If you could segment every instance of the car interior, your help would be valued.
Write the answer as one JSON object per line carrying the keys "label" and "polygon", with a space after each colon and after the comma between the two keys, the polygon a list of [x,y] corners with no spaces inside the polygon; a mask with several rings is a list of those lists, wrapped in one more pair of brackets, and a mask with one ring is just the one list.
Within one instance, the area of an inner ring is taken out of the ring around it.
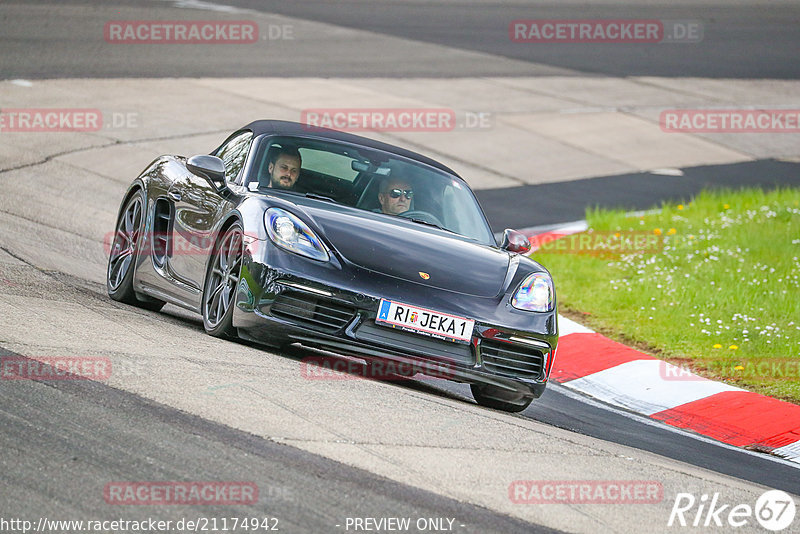
{"label": "car interior", "polygon": [[472,214],[458,213],[457,206],[472,207],[464,204],[465,187],[441,174],[400,158],[393,158],[388,154],[347,145],[311,139],[273,138],[266,148],[259,148],[254,168],[246,185],[250,190],[265,193],[273,191],[270,187],[269,163],[274,151],[286,144],[294,145],[299,150],[302,160],[300,174],[292,191],[301,194],[312,194],[328,198],[338,203],[369,211],[381,212],[378,196],[383,180],[400,177],[411,185],[415,193],[408,212],[410,218],[437,225],[462,235],[473,236],[486,234],[486,229],[481,223],[483,219]]}

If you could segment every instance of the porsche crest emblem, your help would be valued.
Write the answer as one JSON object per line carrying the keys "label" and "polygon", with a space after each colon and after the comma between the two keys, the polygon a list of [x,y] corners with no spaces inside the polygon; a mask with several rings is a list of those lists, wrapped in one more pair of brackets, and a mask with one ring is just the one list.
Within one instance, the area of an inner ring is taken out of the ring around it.
{"label": "porsche crest emblem", "polygon": [[419,275],[422,279],[427,280],[431,277],[430,276],[428,273],[420,271],[421,272],[418,272]]}

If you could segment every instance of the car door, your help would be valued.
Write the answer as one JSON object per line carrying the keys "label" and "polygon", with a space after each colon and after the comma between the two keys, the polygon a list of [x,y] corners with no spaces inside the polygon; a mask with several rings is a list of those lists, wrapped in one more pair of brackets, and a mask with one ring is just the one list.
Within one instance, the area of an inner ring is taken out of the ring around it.
{"label": "car door", "polygon": [[[187,172],[183,178],[175,181],[167,194],[174,204],[174,218],[172,226],[170,265],[173,277],[197,291],[201,290],[208,258],[213,250],[215,237],[213,231],[221,211],[221,205],[228,202],[207,179]],[[226,170],[226,182],[230,184],[236,180],[244,165],[252,142],[252,132],[239,132],[232,137],[216,151],[216,155],[222,159]]]}

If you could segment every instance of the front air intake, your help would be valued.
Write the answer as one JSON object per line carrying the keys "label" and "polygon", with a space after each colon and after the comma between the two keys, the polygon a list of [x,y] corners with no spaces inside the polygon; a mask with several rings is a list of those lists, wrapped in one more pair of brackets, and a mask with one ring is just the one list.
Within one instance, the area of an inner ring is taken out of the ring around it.
{"label": "front air intake", "polygon": [[336,332],[344,328],[355,316],[356,310],[349,306],[336,302],[324,297],[293,290],[287,290],[277,296],[271,307],[271,315],[289,320],[330,333]]}
{"label": "front air intake", "polygon": [[545,353],[536,348],[519,344],[496,341],[482,340],[480,346],[484,369],[500,375],[521,378],[542,379],[545,361]]}

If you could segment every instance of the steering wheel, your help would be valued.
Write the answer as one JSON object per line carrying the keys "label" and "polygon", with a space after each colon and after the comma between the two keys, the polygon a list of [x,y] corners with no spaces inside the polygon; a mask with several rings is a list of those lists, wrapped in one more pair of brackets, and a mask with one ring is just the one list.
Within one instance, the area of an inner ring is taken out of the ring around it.
{"label": "steering wheel", "polygon": [[410,210],[399,214],[399,216],[408,218],[413,219],[417,219],[434,224],[441,227],[444,227],[443,223],[435,216],[427,211],[417,210]]}

